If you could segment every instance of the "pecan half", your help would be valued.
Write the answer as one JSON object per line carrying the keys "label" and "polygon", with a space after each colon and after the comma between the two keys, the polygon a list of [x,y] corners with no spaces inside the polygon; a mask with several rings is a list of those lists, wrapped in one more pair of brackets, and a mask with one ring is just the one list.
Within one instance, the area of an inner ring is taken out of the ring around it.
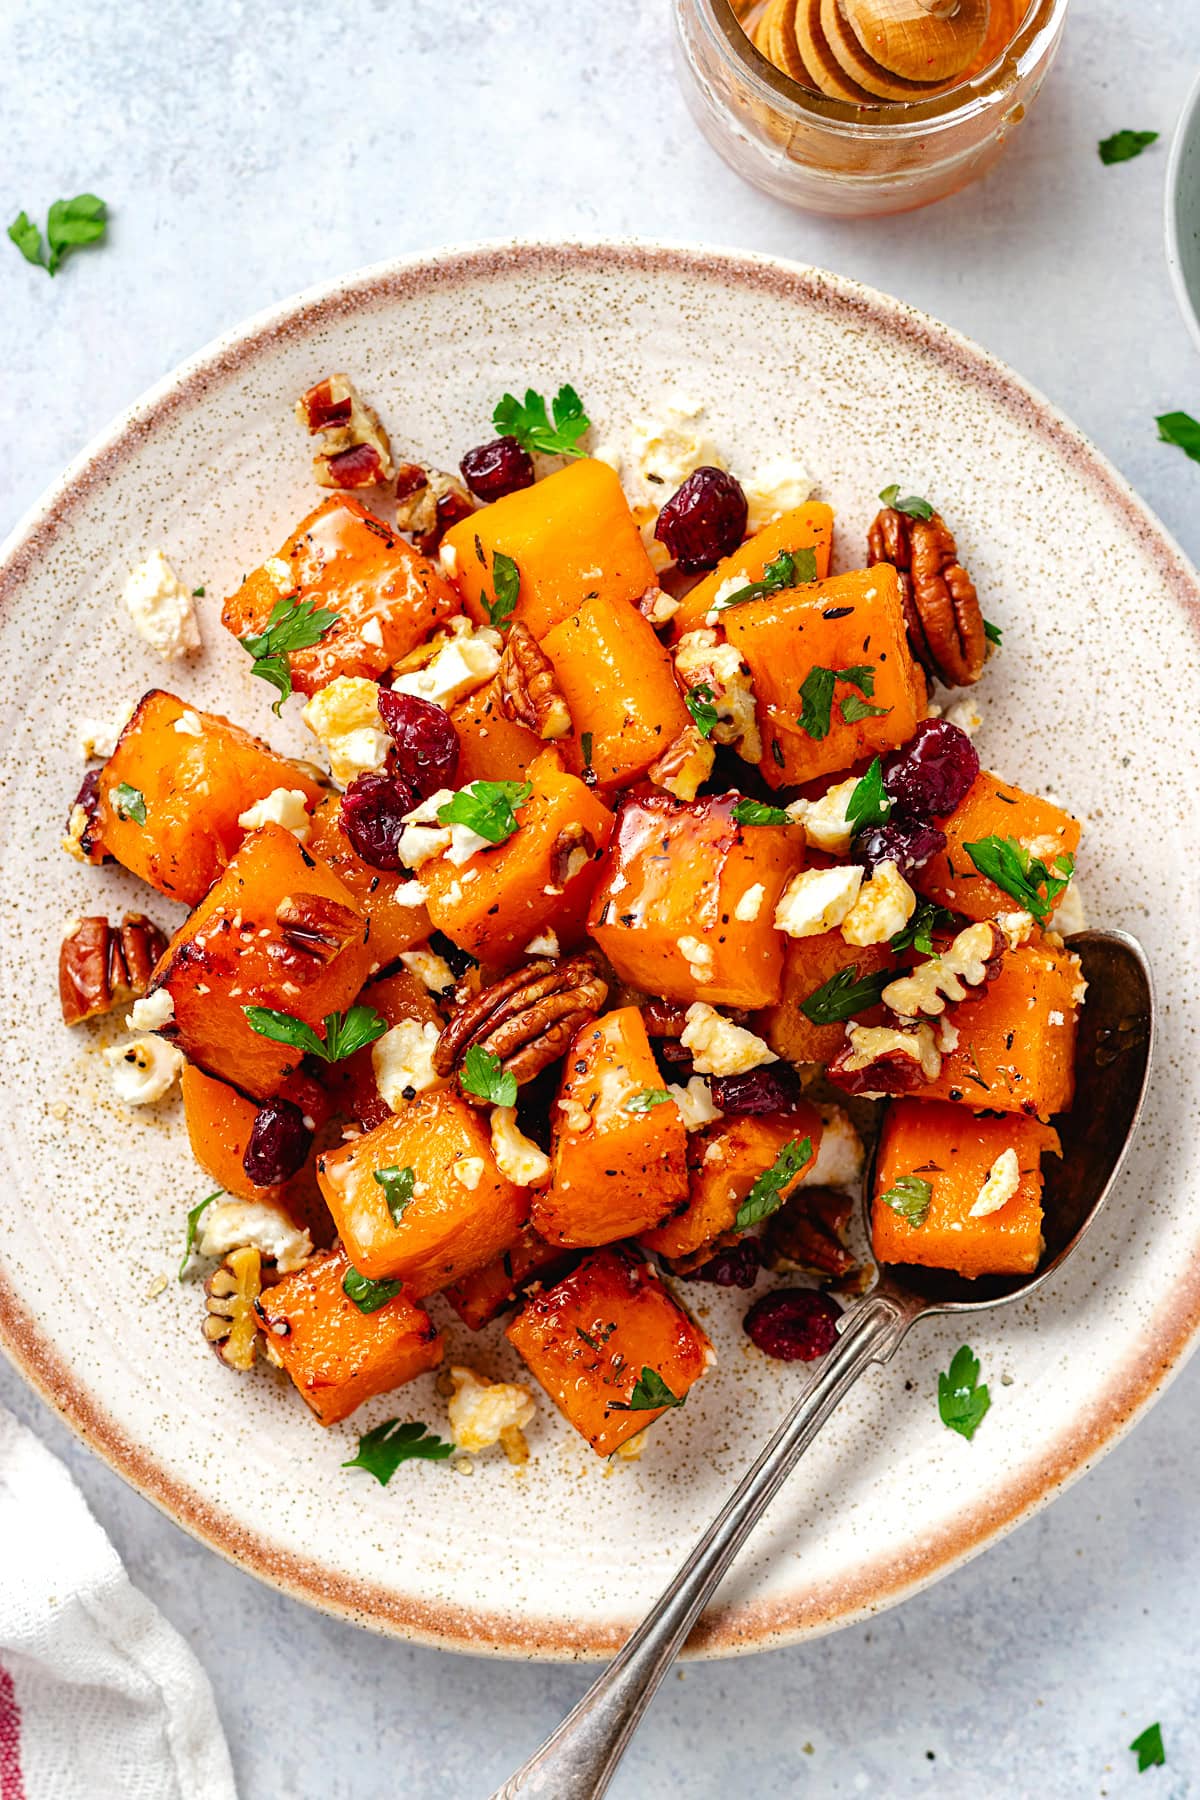
{"label": "pecan half", "polygon": [[915,658],[930,675],[948,687],[972,685],[979,680],[987,655],[987,640],[975,586],[958,559],[955,539],[939,513],[924,521],[888,507],[879,512],[868,533],[868,565],[887,561],[897,570],[910,647]]}
{"label": "pecan half", "polygon": [[346,489],[377,485],[391,478],[394,472],[388,436],[373,408],[364,403],[346,374],[338,372],[311,387],[296,401],[295,415],[310,435],[323,435],[326,444],[313,458],[313,472],[318,484],[328,487]]}
{"label": "pecan half", "polygon": [[523,623],[515,621],[509,629],[497,674],[499,703],[506,717],[524,725],[544,741],[568,736],[572,729],[571,715],[565,698],[559,688],[554,666]]}
{"label": "pecan half", "polygon": [[261,1254],[256,1248],[244,1247],[233,1251],[205,1283],[206,1312],[202,1334],[226,1366],[242,1372],[248,1371],[254,1364],[259,1330],[255,1307],[262,1288]]}
{"label": "pecan half", "polygon": [[679,609],[681,601],[664,592],[662,588],[656,583],[648,587],[635,601],[638,611],[655,627],[664,625],[671,620]]}
{"label": "pecan half", "polygon": [[283,896],[276,908],[276,920],[286,941],[293,949],[307,954],[322,963],[330,963],[349,944],[362,937],[363,921],[359,914],[343,904],[326,896],[305,892]]}
{"label": "pecan half", "polygon": [[843,1280],[856,1269],[855,1259],[845,1247],[844,1237],[853,1209],[851,1196],[830,1188],[814,1187],[796,1189],[768,1222],[762,1239],[769,1266],[791,1265],[811,1270],[830,1279]]}
{"label": "pecan half", "polygon": [[990,920],[970,925],[958,933],[942,954],[921,962],[889,984],[882,992],[883,1003],[902,1020],[942,1016],[948,1003],[954,1005],[979,994],[999,974],[1005,951],[1005,939],[997,925]]}
{"label": "pecan half", "polygon": [[555,889],[560,890],[582,870],[595,854],[596,844],[592,834],[579,823],[571,823],[560,832],[550,852],[550,868],[551,882]]}
{"label": "pecan half", "polygon": [[153,969],[166,948],[167,937],[152,921],[138,913],[126,913],[119,927],[111,925],[105,917],[91,916],[79,920],[61,942],[59,957],[59,994],[64,1023],[71,1026],[126,1005],[147,991]]}
{"label": "pecan half", "polygon": [[907,1093],[938,1077],[942,1060],[931,1024],[900,1020],[896,1025],[866,1026],[853,1024],[848,1027],[844,1045],[827,1067],[828,1079],[847,1093],[875,1097]]}
{"label": "pecan half", "polygon": [[434,1068],[445,1077],[462,1068],[468,1049],[474,1045],[499,1058],[502,1071],[511,1074],[522,1085],[563,1055],[575,1033],[602,1008],[609,989],[593,958],[584,954],[560,961],[536,959],[461,1004],[439,1036],[433,1056]]}
{"label": "pecan half", "polygon": [[699,788],[712,772],[715,760],[715,751],[711,742],[703,736],[695,724],[689,723],[671,742],[660,756],[647,770],[648,779],[678,799],[688,802],[694,800]]}
{"label": "pecan half", "polygon": [[428,556],[434,554],[446,531],[476,509],[466,487],[456,476],[424,464],[409,462],[400,465],[397,472],[396,499],[396,521],[398,529],[411,536],[421,553]]}

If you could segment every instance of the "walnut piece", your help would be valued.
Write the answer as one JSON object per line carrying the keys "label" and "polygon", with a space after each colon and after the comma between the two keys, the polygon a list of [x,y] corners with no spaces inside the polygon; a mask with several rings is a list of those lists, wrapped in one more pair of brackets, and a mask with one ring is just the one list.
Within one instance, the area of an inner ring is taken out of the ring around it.
{"label": "walnut piece", "polygon": [[942,1016],[948,1003],[957,1004],[980,993],[999,974],[1005,950],[1005,937],[991,920],[970,925],[959,932],[942,954],[923,961],[884,988],[881,997],[885,1006],[904,1020]]}
{"label": "walnut piece", "polygon": [[844,1237],[853,1209],[853,1201],[850,1195],[830,1187],[795,1188],[780,1209],[771,1216],[763,1236],[763,1244],[769,1267],[796,1266],[839,1281],[846,1280],[857,1268],[855,1259],[845,1247]]}
{"label": "walnut piece", "polygon": [[276,906],[276,920],[288,945],[324,964],[333,961],[346,946],[363,935],[363,919],[350,908],[329,897],[307,892],[285,895]]}
{"label": "walnut piece", "polygon": [[346,374],[338,372],[309,388],[295,404],[296,417],[311,435],[322,435],[325,443],[313,458],[313,472],[318,484],[329,488],[349,489],[378,485],[392,478],[394,473],[388,436],[373,408],[364,403]]}
{"label": "walnut piece", "polygon": [[715,759],[714,747],[693,722],[689,723],[672,741],[647,771],[648,779],[682,801],[689,802],[695,799],[699,788],[712,772]]}
{"label": "walnut piece", "polygon": [[446,531],[475,510],[474,502],[458,477],[428,465],[411,462],[401,464],[397,471],[396,502],[396,522],[399,530],[411,536],[420,552],[428,557],[436,551]]}
{"label": "walnut piece", "polygon": [[908,1092],[936,1079],[941,1070],[942,1059],[931,1024],[899,1021],[897,1025],[869,1026],[850,1024],[844,1045],[827,1067],[828,1079],[850,1094],[880,1097]]}
{"label": "walnut piece", "polygon": [[499,1058],[502,1070],[523,1085],[564,1054],[575,1033],[602,1009],[609,987],[591,956],[584,954],[560,961],[537,959],[460,1003],[440,1036],[432,1057],[435,1070],[445,1078],[463,1067],[468,1049],[474,1045]]}
{"label": "walnut piece", "polygon": [[254,1305],[261,1291],[261,1254],[256,1248],[244,1247],[233,1251],[205,1283],[206,1312],[202,1335],[229,1368],[244,1372],[254,1366],[259,1327]]}
{"label": "walnut piece", "polygon": [[146,993],[154,967],[167,947],[166,935],[141,913],[127,913],[119,926],[110,925],[105,917],[91,916],[78,920],[61,942],[59,957],[59,995],[64,1023],[70,1026],[110,1012]]}
{"label": "walnut piece", "polygon": [[887,507],[878,514],[868,533],[868,565],[887,561],[897,570],[910,647],[915,658],[929,674],[948,687],[970,686],[979,680],[987,655],[987,642],[981,610],[973,583],[958,559],[955,540],[939,513],[923,520]]}
{"label": "walnut piece", "polygon": [[505,717],[522,724],[543,740],[553,740],[569,735],[572,729],[571,713],[559,687],[554,667],[523,622],[515,621],[509,629],[497,675],[499,702]]}

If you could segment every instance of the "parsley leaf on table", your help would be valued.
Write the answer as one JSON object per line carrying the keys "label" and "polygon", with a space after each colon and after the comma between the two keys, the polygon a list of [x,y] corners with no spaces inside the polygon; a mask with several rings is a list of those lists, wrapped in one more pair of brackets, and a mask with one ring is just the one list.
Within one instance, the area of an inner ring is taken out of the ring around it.
{"label": "parsley leaf on table", "polygon": [[1123,129],[1098,142],[1098,152],[1100,159],[1106,166],[1130,160],[1138,156],[1159,138],[1158,131],[1142,131]]}
{"label": "parsley leaf on table", "polygon": [[1138,1773],[1145,1772],[1149,1767],[1164,1765],[1166,1761],[1160,1723],[1156,1722],[1149,1726],[1132,1741],[1128,1747],[1138,1757]]}
{"label": "parsley leaf on table", "polygon": [[955,1353],[948,1373],[938,1373],[938,1406],[942,1423],[970,1441],[990,1406],[989,1388],[979,1382],[980,1364],[968,1346],[964,1345]]}
{"label": "parsley leaf on table", "polygon": [[806,1136],[802,1141],[793,1140],[784,1146],[772,1165],[758,1176],[736,1212],[735,1227],[744,1229],[769,1217],[781,1207],[786,1196],[786,1191],[796,1179],[812,1156],[811,1138]]}
{"label": "parsley leaf on table", "polygon": [[301,601],[295,593],[281,597],[273,608],[263,632],[240,639],[242,646],[253,659],[252,674],[261,678],[277,689],[279,697],[272,705],[273,712],[279,717],[283,702],[293,691],[289,658],[290,653],[312,647],[319,643],[338,619],[337,612],[318,606],[315,600]]}
{"label": "parsley leaf on table", "polygon": [[7,235],[29,263],[43,267],[52,278],[71,250],[103,239],[107,231],[105,202],[93,194],[85,193],[69,199],[57,199],[49,208],[46,230],[46,247],[44,251],[39,229],[22,210],[8,228]]}
{"label": "parsley leaf on table", "polygon": [[216,1190],[188,1211],[186,1218],[186,1234],[184,1252],[179,1266],[178,1279],[182,1283],[193,1250],[201,1217],[209,1206],[223,1195],[224,1190]]}
{"label": "parsley leaf on table", "polygon": [[493,423],[500,434],[514,437],[524,450],[575,457],[584,455],[577,442],[591,425],[577,393],[570,384],[563,384],[552,402],[553,424],[548,414],[546,400],[533,389],[527,389],[523,403],[507,391],[493,410]]}
{"label": "parsley leaf on table", "polygon": [[381,1485],[386,1486],[401,1463],[410,1460],[445,1460],[453,1454],[454,1445],[441,1439],[422,1422],[417,1421],[402,1423],[396,1419],[390,1419],[360,1436],[357,1453],[340,1466],[347,1468],[362,1468],[374,1476]]}
{"label": "parsley leaf on table", "polygon": [[1182,449],[1190,459],[1200,462],[1200,422],[1186,412],[1176,411],[1157,416],[1156,421],[1159,431],[1159,439]]}

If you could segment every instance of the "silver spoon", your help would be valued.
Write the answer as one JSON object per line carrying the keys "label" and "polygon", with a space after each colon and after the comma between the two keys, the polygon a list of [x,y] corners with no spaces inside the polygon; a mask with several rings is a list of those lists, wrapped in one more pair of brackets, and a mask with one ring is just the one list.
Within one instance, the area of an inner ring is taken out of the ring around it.
{"label": "silver spoon", "polygon": [[[1080,932],[1070,939],[1089,985],[1078,1041],[1076,1098],[1071,1112],[1058,1122],[1064,1155],[1046,1166],[1044,1195],[1046,1252],[1037,1272],[1028,1276],[992,1276],[972,1281],[930,1268],[881,1269],[873,1290],[840,1320],[840,1339],[637,1630],[560,1726],[492,1798],[539,1795],[548,1800],[600,1800],[645,1709],[733,1559],[813,1438],[870,1362],[888,1362],[918,1317],[973,1314],[1028,1295],[1045,1285],[1086,1233],[1112,1190],[1141,1115],[1154,1038],[1154,1002],[1150,967],[1139,942],[1121,930]],[[869,1213],[872,1169],[867,1170],[863,1202]]]}

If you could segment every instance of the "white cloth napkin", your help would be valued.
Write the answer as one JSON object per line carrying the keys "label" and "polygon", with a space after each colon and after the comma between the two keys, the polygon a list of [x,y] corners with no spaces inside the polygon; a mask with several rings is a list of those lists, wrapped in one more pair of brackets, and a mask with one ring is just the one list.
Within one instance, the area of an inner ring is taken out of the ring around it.
{"label": "white cloth napkin", "polygon": [[236,1800],[229,1758],[208,1679],[181,1637],[129,1580],[118,1557],[63,1465],[6,1411],[0,1407],[0,1800]]}

